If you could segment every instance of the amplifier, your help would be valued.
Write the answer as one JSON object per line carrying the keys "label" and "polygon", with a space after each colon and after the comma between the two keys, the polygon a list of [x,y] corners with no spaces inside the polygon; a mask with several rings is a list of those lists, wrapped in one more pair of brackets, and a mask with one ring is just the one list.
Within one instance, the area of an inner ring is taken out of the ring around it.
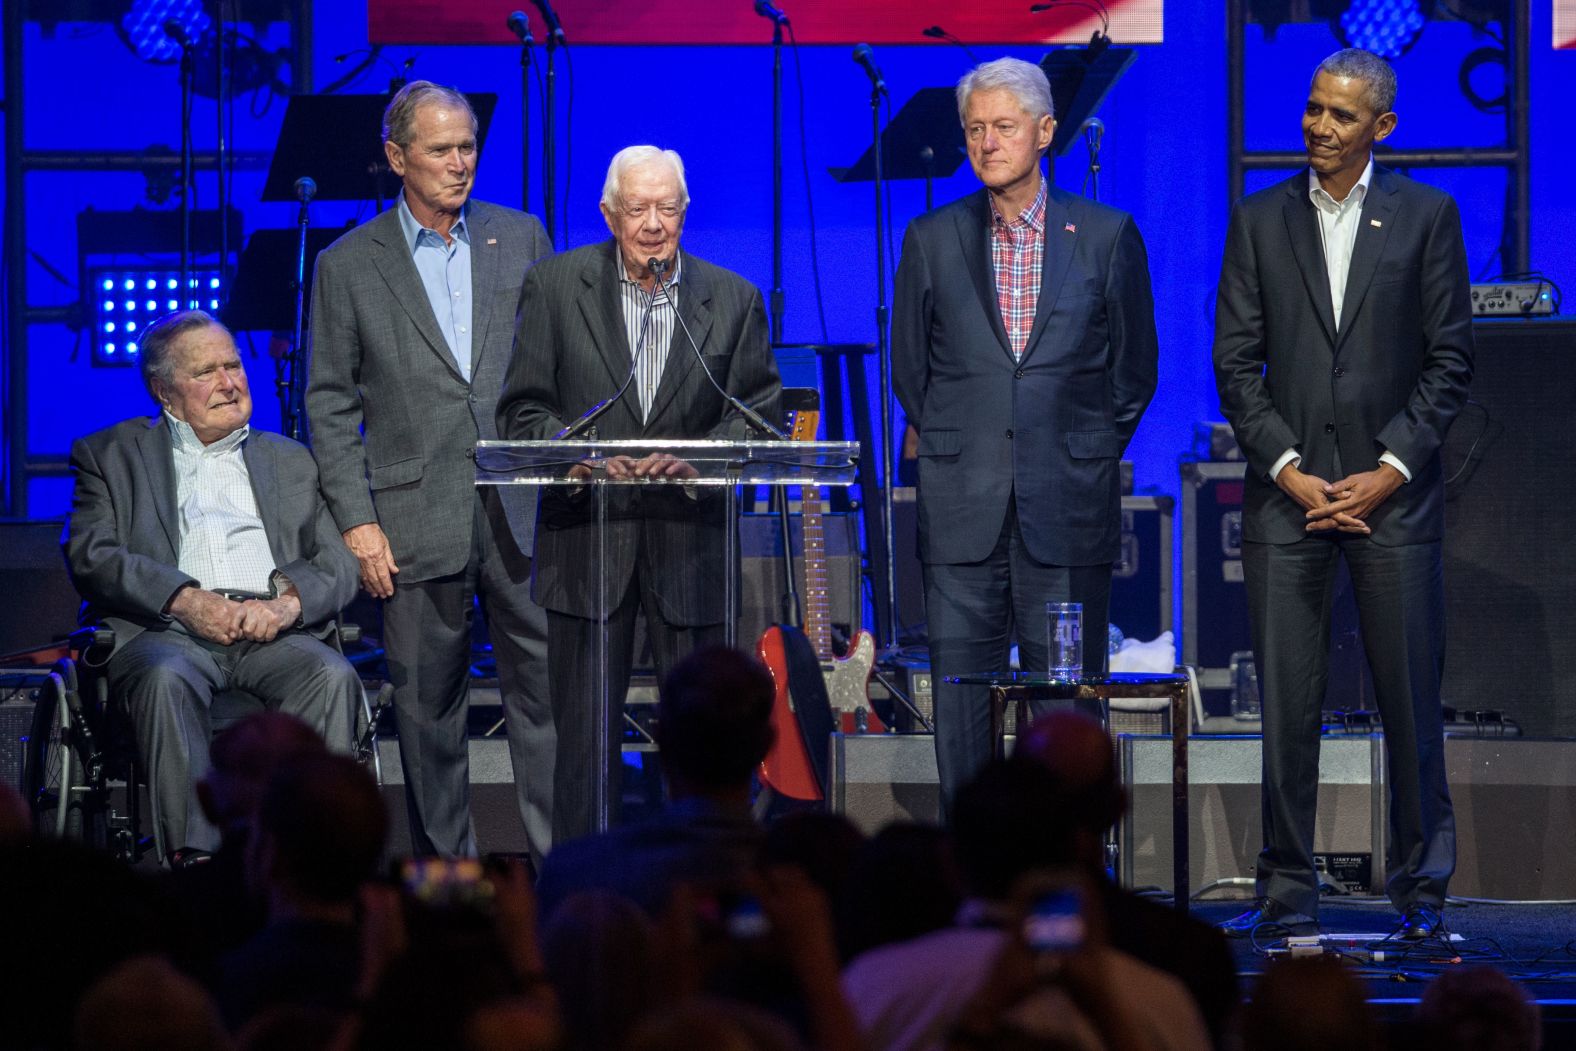
{"label": "amplifier", "polygon": [[[1253,650],[1242,562],[1242,513],[1246,463],[1201,461],[1181,464],[1182,577],[1182,607],[1181,662],[1197,668],[1209,732],[1258,732],[1258,723],[1231,720],[1232,668]],[[1323,708],[1349,710],[1367,708],[1371,697],[1350,578],[1343,561],[1338,570],[1332,609],[1328,680]]]}
{"label": "amplifier", "polygon": [[1482,317],[1513,317],[1551,315],[1557,312],[1557,292],[1548,281],[1524,281],[1471,285],[1470,295],[1473,314]]}

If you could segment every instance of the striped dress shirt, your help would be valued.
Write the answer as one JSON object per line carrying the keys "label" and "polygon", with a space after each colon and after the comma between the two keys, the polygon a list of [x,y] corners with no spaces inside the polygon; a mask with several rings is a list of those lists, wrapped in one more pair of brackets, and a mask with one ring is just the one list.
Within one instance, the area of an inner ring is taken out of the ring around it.
{"label": "striped dress shirt", "polygon": [[180,530],[179,569],[199,581],[201,588],[269,593],[276,568],[242,451],[250,429],[246,425],[205,447],[189,425],[166,412],[163,417],[171,433]]}
{"label": "striped dress shirt", "polygon": [[1010,222],[997,211],[995,201],[991,198],[991,255],[994,280],[1001,317],[1014,357],[1022,357],[1035,319],[1044,255],[1044,219],[1048,185],[1042,176],[1037,196],[1031,205]]}
{"label": "striped dress shirt", "polygon": [[[628,344],[634,357],[636,390],[643,421],[648,416],[664,370],[676,323],[677,298],[681,267],[679,257],[675,252],[672,275],[666,277],[667,292],[658,283],[649,294],[630,277],[621,257],[619,264],[619,279],[622,311]],[[641,330],[649,307],[651,313],[642,338]]]}

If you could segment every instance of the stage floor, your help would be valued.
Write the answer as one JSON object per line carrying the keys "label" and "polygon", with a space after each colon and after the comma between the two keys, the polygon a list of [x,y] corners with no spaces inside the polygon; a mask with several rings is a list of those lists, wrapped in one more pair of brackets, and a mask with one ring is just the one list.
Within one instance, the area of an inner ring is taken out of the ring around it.
{"label": "stage floor", "polygon": [[[1398,1024],[1410,1019],[1429,980],[1451,967],[1483,963],[1500,969],[1522,984],[1541,1005],[1547,1050],[1576,1047],[1576,902],[1542,903],[1498,903],[1451,901],[1444,913],[1447,929],[1461,940],[1451,940],[1448,954],[1440,942],[1428,942],[1376,963],[1361,957],[1363,948],[1373,947],[1372,936],[1391,933],[1400,921],[1386,900],[1373,898],[1325,899],[1320,906],[1321,933],[1353,938],[1336,946],[1354,954],[1353,962],[1367,986],[1369,999],[1387,1023]],[[1244,939],[1232,941],[1245,994],[1273,957]],[[1221,922],[1240,912],[1249,902],[1224,900],[1194,903],[1193,915],[1210,922]],[[1383,949],[1397,948],[1399,943],[1387,942]]]}

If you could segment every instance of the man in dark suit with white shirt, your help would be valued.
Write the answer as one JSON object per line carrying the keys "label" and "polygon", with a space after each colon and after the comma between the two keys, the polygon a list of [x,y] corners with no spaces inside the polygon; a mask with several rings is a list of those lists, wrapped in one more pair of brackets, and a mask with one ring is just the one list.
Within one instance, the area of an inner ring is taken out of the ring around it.
{"label": "man in dark suit with white shirt", "polygon": [[[526,276],[514,353],[499,402],[498,429],[511,439],[550,439],[601,401],[622,393],[595,422],[600,439],[741,439],[755,432],[722,390],[768,420],[779,415],[780,381],[770,348],[761,292],[741,277],[678,248],[689,202],[682,161],[674,151],[634,145],[614,155],[600,205],[613,239],[545,260]],[[725,529],[724,503],[714,487],[705,495],[681,485],[616,486],[610,500],[606,565],[599,581],[594,503],[586,491],[557,485],[543,490],[533,585],[535,597],[548,611],[553,703],[559,746],[555,797],[555,837],[564,838],[592,832],[597,682],[598,593],[604,582],[609,596],[607,678],[609,695],[611,798],[616,800],[620,715],[630,674],[636,612],[643,611],[659,675],[665,676],[682,655],[723,640],[725,618],[737,615],[724,605]],[[606,462],[609,477],[693,477],[695,467],[660,452],[637,459],[619,456]]]}
{"label": "man in dark suit with white shirt", "polygon": [[1218,291],[1214,359],[1222,408],[1246,457],[1243,564],[1263,708],[1263,848],[1257,865],[1259,903],[1225,925],[1228,933],[1244,936],[1271,923],[1278,932],[1308,933],[1317,927],[1319,884],[1312,856],[1319,748],[1334,578],[1342,558],[1350,571],[1387,750],[1390,806],[1385,890],[1403,918],[1402,937],[1435,936],[1455,858],[1455,826],[1445,773],[1440,690],[1445,630],[1442,555],[1444,482],[1439,449],[1468,392],[1473,367],[1469,282],[1459,214],[1449,195],[1373,164],[1372,147],[1396,128],[1394,72],[1382,58],[1350,48],[1325,58],[1313,76],[1301,123],[1310,167],[1238,203],[1232,215]]}
{"label": "man in dark suit with white shirt", "polygon": [[1119,462],[1157,385],[1157,344],[1146,252],[1131,215],[1055,188],[1039,169],[1056,129],[1049,86],[1038,66],[1007,57],[980,66],[962,78],[956,91],[969,157],[983,190],[914,219],[908,230],[897,275],[892,331],[894,387],[908,419],[918,430],[918,516],[931,660],[936,679],[935,711],[938,770],[944,806],[989,757],[988,707],[983,688],[945,684],[947,674],[1005,671],[1014,634],[1025,670],[1048,668],[1046,602],[1071,601],[1083,604],[1083,669],[1096,674],[1105,670],[1111,568],[1120,544]]}
{"label": "man in dark suit with white shirt", "polygon": [[216,692],[236,687],[309,723],[335,750],[348,751],[360,684],[353,667],[323,640],[355,591],[356,567],[318,491],[318,471],[306,449],[285,437],[249,428],[252,401],[244,368],[229,331],[205,313],[191,309],[152,322],[139,339],[142,376],[162,411],[154,419],[136,418],[80,439],[70,453],[76,490],[63,544],[73,582],[85,601],[84,620],[100,621],[116,632],[107,668],[113,694],[129,711],[148,785],[158,850],[172,862],[217,849],[220,835],[203,814],[195,783],[209,770],[210,706]]}
{"label": "man in dark suit with white shirt", "polygon": [[478,850],[470,811],[467,713],[475,600],[482,599],[496,666],[518,802],[532,855],[538,862],[549,847],[554,735],[547,693],[545,615],[528,594],[536,495],[528,486],[474,487],[476,441],[495,438],[494,409],[509,355],[524,273],[552,248],[536,217],[471,198],[478,150],[476,118],[464,94],[420,80],[396,92],[384,115],[385,156],[404,186],[395,206],[347,234],[318,256],[313,289],[311,369],[306,404],[326,499],[360,566],[364,589],[383,601],[384,643],[392,679],[412,845],[417,854],[474,855]]}

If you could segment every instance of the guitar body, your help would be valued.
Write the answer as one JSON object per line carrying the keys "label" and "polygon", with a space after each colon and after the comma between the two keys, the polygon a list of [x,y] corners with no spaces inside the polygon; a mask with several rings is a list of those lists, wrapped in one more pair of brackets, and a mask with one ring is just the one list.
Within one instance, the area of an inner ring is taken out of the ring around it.
{"label": "guitar body", "polygon": [[[756,653],[771,673],[776,688],[771,718],[776,737],[760,767],[760,778],[778,794],[801,801],[820,801],[824,799],[823,772],[818,774],[819,764],[813,761],[806,742],[816,738],[801,724],[801,713],[816,721],[813,708],[822,708],[819,721],[829,729],[832,720],[820,665],[803,634],[794,629],[778,625],[767,629],[758,641]],[[822,685],[818,699],[807,679]],[[823,730],[819,735],[824,757],[827,730]]]}
{"label": "guitar body", "polygon": [[875,660],[876,646],[871,634],[859,629],[850,642],[847,656],[821,662],[828,700],[839,730],[844,734],[885,732],[886,728],[871,707],[868,697],[868,686]]}

